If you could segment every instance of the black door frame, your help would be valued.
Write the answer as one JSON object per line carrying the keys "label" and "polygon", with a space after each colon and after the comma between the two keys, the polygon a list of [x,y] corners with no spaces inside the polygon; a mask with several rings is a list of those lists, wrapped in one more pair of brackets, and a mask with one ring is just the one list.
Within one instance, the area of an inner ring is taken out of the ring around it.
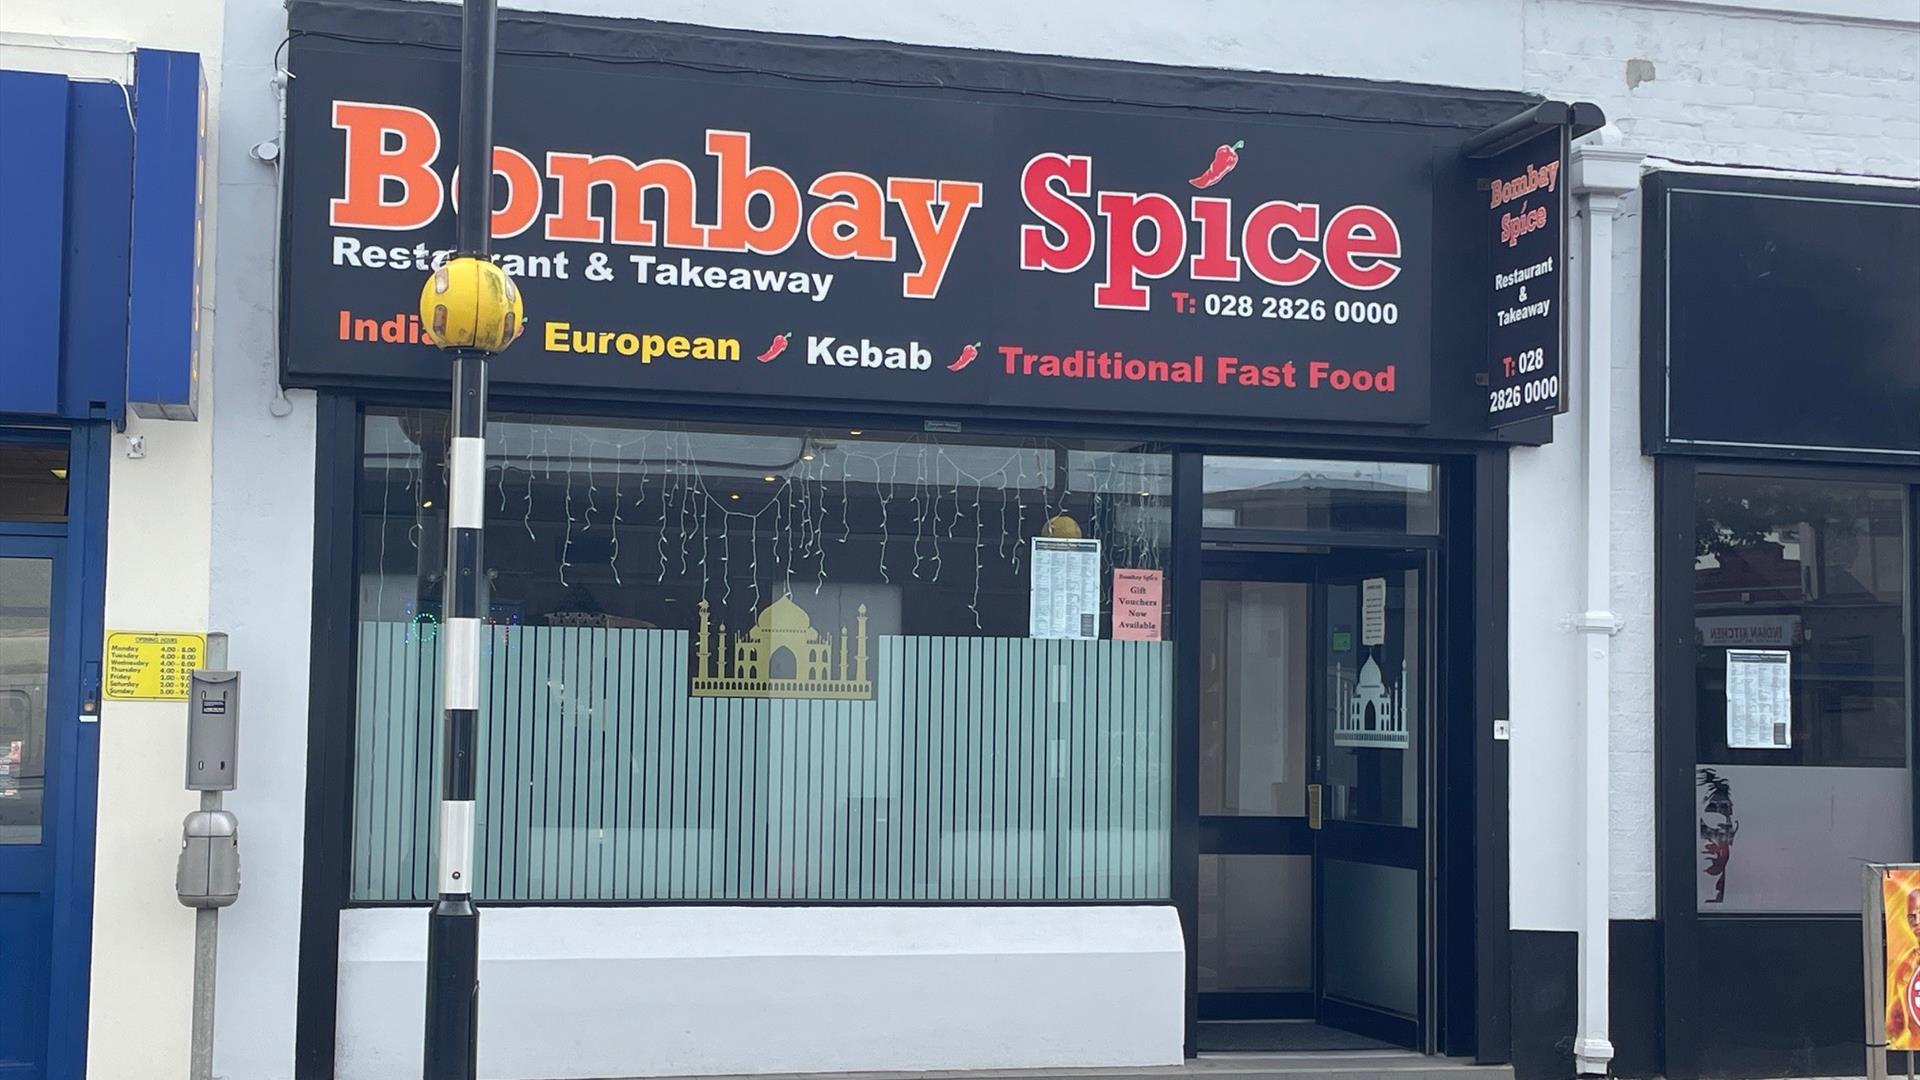
{"label": "black door frame", "polygon": [[[1429,858],[1434,739],[1433,611],[1436,603],[1433,575],[1438,538],[1396,534],[1371,537],[1365,546],[1327,545],[1327,551],[1312,553],[1246,545],[1243,529],[1217,534],[1233,538],[1234,548],[1202,548],[1202,584],[1215,581],[1295,583],[1309,586],[1306,784],[1324,784],[1327,703],[1325,680],[1329,651],[1327,588],[1338,581],[1357,581],[1382,569],[1417,571],[1421,603],[1418,607],[1420,742],[1416,789],[1420,823],[1409,828],[1332,822],[1313,829],[1304,808],[1300,817],[1197,816],[1196,857],[1208,854],[1308,855],[1313,859],[1311,989],[1303,991],[1213,991],[1198,1001],[1199,1020],[1260,1019],[1312,1019],[1383,1040],[1425,1050],[1435,1046],[1430,1018],[1433,935],[1429,931],[1435,902]],[[1410,869],[1420,876],[1417,915],[1416,1014],[1409,1018],[1326,994],[1323,937],[1325,903],[1320,863],[1330,847],[1348,860]]]}
{"label": "black door frame", "polygon": [[1377,456],[1436,461],[1442,472],[1442,523],[1439,537],[1413,537],[1397,533],[1326,533],[1203,527],[1204,455],[1215,454],[1365,457],[1367,452],[1355,446],[1183,446],[1174,451],[1171,599],[1176,668],[1171,893],[1182,924],[1186,964],[1184,1038],[1186,1056],[1195,1056],[1198,1018],[1199,612],[1203,565],[1209,545],[1386,549],[1429,548],[1433,724],[1433,816],[1425,833],[1430,873],[1428,924],[1434,929],[1433,969],[1423,980],[1428,1045],[1439,1053],[1493,1065],[1511,1061],[1512,1039],[1508,745],[1497,733],[1509,716],[1508,621],[1509,454],[1505,446],[1480,447],[1464,453],[1437,446],[1424,458],[1416,442],[1373,449]]}

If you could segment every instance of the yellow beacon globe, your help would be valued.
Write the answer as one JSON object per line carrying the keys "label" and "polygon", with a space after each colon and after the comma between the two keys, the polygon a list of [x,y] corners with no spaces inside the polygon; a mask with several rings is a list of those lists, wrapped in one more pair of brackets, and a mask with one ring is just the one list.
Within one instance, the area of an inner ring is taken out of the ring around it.
{"label": "yellow beacon globe", "polygon": [[420,319],[436,346],[443,348],[469,348],[491,353],[502,351],[518,337],[525,319],[522,296],[508,275],[491,261],[467,256],[450,259],[431,274],[420,296]]}

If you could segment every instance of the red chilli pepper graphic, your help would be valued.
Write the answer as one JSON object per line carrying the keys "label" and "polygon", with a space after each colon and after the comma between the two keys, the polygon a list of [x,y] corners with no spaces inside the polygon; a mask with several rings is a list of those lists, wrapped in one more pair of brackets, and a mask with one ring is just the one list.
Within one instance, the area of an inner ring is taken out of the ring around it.
{"label": "red chilli pepper graphic", "polygon": [[1244,145],[1244,139],[1229,145],[1221,145],[1216,150],[1212,162],[1202,174],[1190,180],[1191,186],[1200,189],[1209,188],[1216,184],[1235,168],[1239,159],[1239,151]]}
{"label": "red chilli pepper graphic", "polygon": [[976,341],[965,346],[957,359],[947,366],[947,370],[951,372],[958,372],[964,370],[978,357],[980,342]]}
{"label": "red chilli pepper graphic", "polygon": [[776,335],[765,351],[757,356],[757,360],[763,363],[769,362],[782,354],[789,344],[791,332],[783,332]]}

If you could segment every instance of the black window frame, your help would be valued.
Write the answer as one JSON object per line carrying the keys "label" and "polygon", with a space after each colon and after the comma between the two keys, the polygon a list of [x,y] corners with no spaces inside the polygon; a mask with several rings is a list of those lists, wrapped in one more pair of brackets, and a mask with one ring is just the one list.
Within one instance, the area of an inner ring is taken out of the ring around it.
{"label": "black window frame", "polygon": [[[1698,481],[1701,475],[1898,485],[1905,491],[1904,617],[1907,640],[1905,660],[1911,859],[1920,857],[1920,702],[1915,701],[1915,675],[1920,672],[1920,537],[1920,468],[1805,460],[1767,460],[1660,455],[1655,457],[1655,631],[1656,895],[1661,942],[1663,1076],[1683,1080],[1757,1066],[1766,1049],[1743,1050],[1717,1038],[1703,1007],[1703,996],[1716,990],[1715,979],[1702,966],[1713,962],[1702,937],[1742,942],[1740,951],[1779,956],[1781,949],[1805,949],[1815,963],[1844,964],[1852,986],[1858,987],[1860,915],[1850,912],[1699,912],[1696,880],[1698,857],[1696,773],[1699,755],[1694,563]],[[1833,1001],[1806,1022],[1844,1035],[1859,1050],[1862,1013],[1856,1001]],[[1837,1058],[1800,1066],[1824,1073],[1845,1074],[1862,1066]],[[1778,979],[1787,983],[1805,974],[1795,958],[1780,958]],[[1765,993],[1765,987],[1749,987],[1744,994]]]}

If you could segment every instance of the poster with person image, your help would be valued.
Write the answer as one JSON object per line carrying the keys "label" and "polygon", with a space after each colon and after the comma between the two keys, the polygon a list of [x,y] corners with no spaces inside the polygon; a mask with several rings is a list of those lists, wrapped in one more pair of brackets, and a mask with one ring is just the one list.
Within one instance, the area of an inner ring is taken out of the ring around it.
{"label": "poster with person image", "polygon": [[1881,873],[1885,933],[1886,997],[1885,1029],[1888,1050],[1920,1050],[1920,867],[1887,867]]}

